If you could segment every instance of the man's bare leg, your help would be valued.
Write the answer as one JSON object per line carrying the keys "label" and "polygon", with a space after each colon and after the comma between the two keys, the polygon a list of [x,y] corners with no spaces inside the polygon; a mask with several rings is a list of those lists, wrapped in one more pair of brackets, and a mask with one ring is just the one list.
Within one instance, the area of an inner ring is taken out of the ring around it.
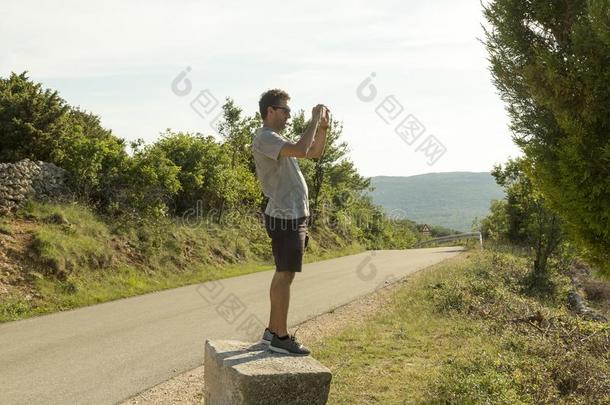
{"label": "man's bare leg", "polygon": [[290,287],[295,275],[295,272],[278,272],[276,271],[272,280],[270,290],[270,301],[271,305],[269,325],[269,329],[277,335],[280,336],[285,336],[288,334],[287,329],[287,319],[290,297]]}

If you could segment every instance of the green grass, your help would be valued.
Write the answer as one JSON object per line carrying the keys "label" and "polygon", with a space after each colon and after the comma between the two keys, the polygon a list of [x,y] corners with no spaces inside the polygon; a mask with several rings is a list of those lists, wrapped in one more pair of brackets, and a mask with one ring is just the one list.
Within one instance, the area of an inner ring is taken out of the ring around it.
{"label": "green grass", "polygon": [[[522,282],[527,272],[527,265],[523,259],[508,254],[471,252],[411,276],[404,285],[391,293],[390,304],[368,321],[354,325],[336,336],[313,345],[314,356],[333,371],[329,404],[480,403],[507,404],[532,403],[608,403],[610,399],[610,329],[609,325],[580,320],[567,313],[562,304],[567,279],[556,276],[554,293],[546,297],[532,296],[524,293]],[[529,316],[541,312],[543,321],[541,325],[512,320]]]}
{"label": "green grass", "polygon": [[[0,322],[12,321],[38,315],[90,305],[176,287],[273,269],[270,243],[263,226],[251,218],[246,218],[233,226],[214,224],[187,227],[178,221],[136,222],[105,222],[84,206],[77,204],[54,204],[30,202],[18,212],[18,217],[34,222],[27,263],[29,290],[12,289],[10,293],[4,295],[0,304]],[[364,248],[358,244],[340,245],[326,239],[328,230],[318,234],[313,234],[304,259],[305,263],[362,252]]]}
{"label": "green grass", "polygon": [[80,234],[74,231],[67,231],[58,229],[54,226],[37,230],[34,235],[34,242],[32,246],[39,261],[47,264],[55,275],[65,275],[71,273],[82,272],[87,269],[94,268],[99,268],[109,266],[113,255],[112,249],[98,238],[93,237]]}
{"label": "green grass", "polygon": [[111,238],[108,226],[98,219],[90,210],[75,204],[46,204],[30,202],[20,213],[21,215],[37,221],[43,225],[38,227],[33,233],[33,238],[31,248],[33,256],[45,273],[64,279],[69,275],[87,272],[94,268],[102,268],[110,266],[114,252],[109,243]]}
{"label": "green grass", "polygon": [[12,235],[13,231],[11,225],[3,220],[4,221],[0,221],[0,234],[11,235]]}

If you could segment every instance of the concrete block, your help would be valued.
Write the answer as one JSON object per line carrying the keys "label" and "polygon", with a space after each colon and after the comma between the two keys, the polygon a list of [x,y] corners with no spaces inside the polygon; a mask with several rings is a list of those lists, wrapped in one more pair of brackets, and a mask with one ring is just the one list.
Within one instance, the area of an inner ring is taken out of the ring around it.
{"label": "concrete block", "polygon": [[207,341],[205,345],[204,363],[205,377],[204,399],[206,405],[232,405],[273,404],[292,405],[301,404],[306,405],[323,404],[327,402],[332,375],[329,369],[310,356],[300,357],[279,354],[269,351],[266,345],[227,340]]}

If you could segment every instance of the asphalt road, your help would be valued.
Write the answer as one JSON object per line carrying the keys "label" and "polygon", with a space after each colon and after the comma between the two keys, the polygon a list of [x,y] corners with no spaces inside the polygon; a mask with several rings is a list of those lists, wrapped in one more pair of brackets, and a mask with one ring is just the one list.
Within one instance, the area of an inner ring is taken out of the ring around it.
{"label": "asphalt road", "polygon": [[[168,290],[83,308],[0,325],[0,404],[115,404],[155,385],[202,364],[205,338],[255,340],[259,338],[267,320],[269,308],[268,291],[273,271],[267,271],[238,277]],[[355,255],[307,264],[293,282],[289,323],[295,325],[373,291],[387,282],[398,279],[460,253],[460,247],[425,249],[372,251]]]}

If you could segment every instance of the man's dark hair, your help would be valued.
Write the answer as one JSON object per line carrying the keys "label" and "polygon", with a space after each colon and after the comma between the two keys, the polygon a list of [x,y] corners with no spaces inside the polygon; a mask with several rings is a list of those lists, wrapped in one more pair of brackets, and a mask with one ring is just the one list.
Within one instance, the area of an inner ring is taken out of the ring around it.
{"label": "man's dark hair", "polygon": [[259,103],[259,110],[262,118],[265,119],[267,114],[267,110],[269,106],[277,105],[283,100],[290,100],[288,93],[280,89],[274,89],[266,91],[262,94]]}

